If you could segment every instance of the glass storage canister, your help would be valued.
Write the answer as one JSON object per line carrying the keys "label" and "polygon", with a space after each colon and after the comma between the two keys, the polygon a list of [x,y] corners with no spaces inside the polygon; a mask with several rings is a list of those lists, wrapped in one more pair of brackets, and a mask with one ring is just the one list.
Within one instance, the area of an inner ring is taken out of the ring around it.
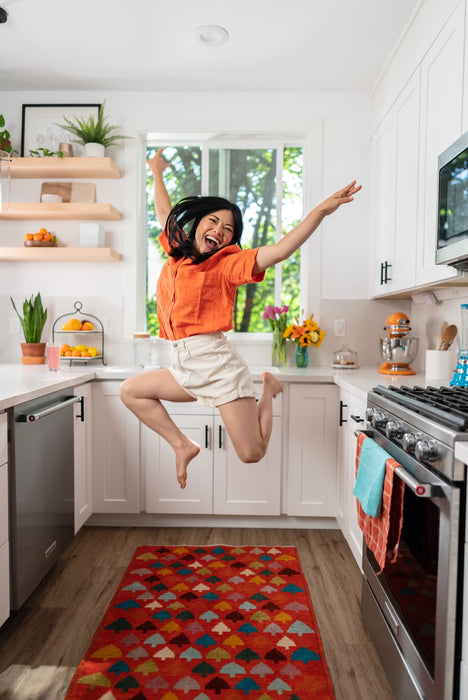
{"label": "glass storage canister", "polygon": [[352,350],[345,344],[340,350],[334,352],[333,357],[332,367],[336,368],[345,369],[353,369],[358,368],[358,356],[356,352]]}
{"label": "glass storage canister", "polygon": [[142,368],[150,366],[151,362],[151,335],[147,332],[135,332],[133,335],[134,361],[135,367]]}

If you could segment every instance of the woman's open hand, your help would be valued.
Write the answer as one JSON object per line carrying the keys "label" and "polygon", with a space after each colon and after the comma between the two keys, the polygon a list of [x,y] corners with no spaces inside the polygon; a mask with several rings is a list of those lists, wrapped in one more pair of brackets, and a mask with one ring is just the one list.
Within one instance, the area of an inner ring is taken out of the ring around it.
{"label": "woman's open hand", "polygon": [[170,166],[170,162],[165,160],[162,155],[164,148],[160,148],[154,155],[152,159],[147,160],[147,163],[153,174],[154,175],[159,174],[161,176],[165,169]]}
{"label": "woman's open hand", "polygon": [[356,181],[352,181],[352,182],[323,201],[317,208],[323,215],[328,215],[336,211],[342,204],[352,202],[355,194],[361,189],[362,185],[356,185]]}

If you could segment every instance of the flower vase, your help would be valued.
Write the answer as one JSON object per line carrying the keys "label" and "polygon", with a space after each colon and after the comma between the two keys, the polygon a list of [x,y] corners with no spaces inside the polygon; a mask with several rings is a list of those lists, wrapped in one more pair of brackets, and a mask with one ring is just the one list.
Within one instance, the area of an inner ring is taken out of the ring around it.
{"label": "flower vase", "polygon": [[286,366],[287,362],[287,352],[286,339],[284,338],[280,329],[273,329],[272,356],[272,365],[276,367],[281,367]]}
{"label": "flower vase", "polygon": [[304,346],[298,345],[296,351],[295,360],[297,368],[307,368],[309,359],[308,351],[308,347]]}

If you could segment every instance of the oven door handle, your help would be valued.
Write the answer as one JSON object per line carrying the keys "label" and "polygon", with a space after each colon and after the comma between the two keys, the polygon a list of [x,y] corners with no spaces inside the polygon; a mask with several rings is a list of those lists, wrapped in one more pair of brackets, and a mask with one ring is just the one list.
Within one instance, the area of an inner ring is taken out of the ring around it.
{"label": "oven door handle", "polygon": [[[440,487],[429,483],[421,483],[416,479],[407,471],[401,466],[395,468],[394,472],[413,492],[417,496],[423,498],[428,498],[435,497],[440,495]],[[368,437],[373,438],[373,431],[369,431],[356,429],[353,434],[358,437],[360,433],[364,433]]]}

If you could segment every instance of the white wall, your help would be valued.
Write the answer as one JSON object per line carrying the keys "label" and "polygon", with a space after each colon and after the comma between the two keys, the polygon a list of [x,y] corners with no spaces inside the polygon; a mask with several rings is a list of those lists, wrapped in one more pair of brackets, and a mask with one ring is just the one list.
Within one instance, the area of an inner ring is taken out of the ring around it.
{"label": "white wall", "polygon": [[[121,125],[124,133],[133,137],[143,130],[191,129],[297,131],[320,130],[324,135],[321,152],[308,164],[309,178],[308,207],[353,178],[368,181],[368,129],[370,106],[368,95],[358,93],[199,93],[166,93],[116,92],[106,94],[82,91],[73,93],[53,92],[3,92],[1,109],[12,136],[13,147],[20,148],[22,104],[47,104],[101,102],[106,98],[106,111],[112,123]],[[123,255],[123,262],[106,264],[52,263],[0,263],[0,319],[5,332],[0,339],[0,361],[19,360],[20,334],[9,335],[12,312],[9,295],[21,303],[24,297],[40,290],[49,310],[49,320],[43,339],[49,338],[52,320],[59,315],[71,311],[75,300],[83,301],[83,309],[102,318],[105,327],[107,361],[111,363],[131,362],[131,336],[136,329],[137,140],[126,141],[123,148],[108,149],[123,173],[122,180],[96,180],[98,201],[109,201],[124,214],[121,221],[105,223],[107,243]],[[343,267],[343,295],[346,291],[346,278],[355,276],[355,270],[347,265],[349,251],[337,255],[340,238],[356,235],[362,238],[361,260],[365,255],[368,226],[368,208],[364,198],[360,206],[359,222],[355,220],[344,229],[344,218],[328,225],[323,251],[326,266]],[[80,223],[60,221],[47,222],[1,221],[0,226],[1,245],[22,245],[23,234],[43,225],[52,230],[67,245],[78,245]],[[309,283],[306,297],[309,311],[320,314],[322,246],[321,233],[317,233],[309,245]],[[11,180],[12,201],[39,201],[40,181]],[[329,278],[325,271],[325,288]]]}

